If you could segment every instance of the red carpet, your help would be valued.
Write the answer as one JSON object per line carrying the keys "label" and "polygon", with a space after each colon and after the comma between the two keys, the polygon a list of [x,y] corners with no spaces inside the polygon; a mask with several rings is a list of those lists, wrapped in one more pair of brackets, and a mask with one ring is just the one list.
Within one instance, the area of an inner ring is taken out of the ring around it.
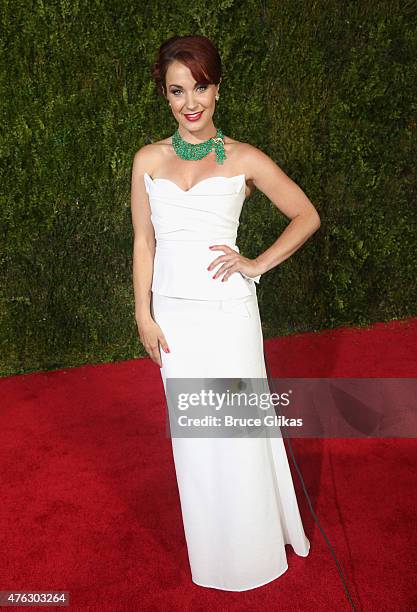
{"label": "red carpet", "polygon": [[[263,587],[237,594],[202,588],[191,583],[169,437],[165,433],[165,400],[158,366],[147,359],[11,377],[0,380],[2,404],[0,413],[1,525],[0,590],[69,590],[71,611],[192,610],[237,610],[322,611],[351,609],[333,558],[323,536],[314,521],[290,458],[304,525],[312,547],[308,558],[299,558],[287,547],[289,570],[277,580]],[[292,439],[292,446],[317,515],[339,561],[358,611],[405,611],[416,609],[416,442],[412,439]],[[417,319],[375,325],[370,329],[343,329],[268,340],[265,345],[272,376],[339,377],[417,377]]]}

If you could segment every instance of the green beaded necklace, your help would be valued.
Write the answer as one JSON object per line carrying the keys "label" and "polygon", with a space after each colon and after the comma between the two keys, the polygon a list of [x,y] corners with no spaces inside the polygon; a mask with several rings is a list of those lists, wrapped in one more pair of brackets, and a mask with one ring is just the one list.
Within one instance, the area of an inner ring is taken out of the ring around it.
{"label": "green beaded necklace", "polygon": [[180,136],[178,127],[172,138],[172,145],[177,155],[184,160],[198,160],[202,159],[210,153],[214,148],[216,155],[216,163],[222,164],[226,158],[226,155],[224,149],[224,139],[223,134],[220,128],[217,128],[216,137],[212,137],[202,143],[194,144],[187,142]]}

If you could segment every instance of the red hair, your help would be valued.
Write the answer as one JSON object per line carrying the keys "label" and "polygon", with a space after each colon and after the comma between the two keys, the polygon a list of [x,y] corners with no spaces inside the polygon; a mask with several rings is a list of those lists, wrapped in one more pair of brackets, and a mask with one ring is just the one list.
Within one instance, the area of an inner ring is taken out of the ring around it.
{"label": "red hair", "polygon": [[220,83],[222,70],[220,54],[209,38],[199,35],[187,35],[185,36],[174,36],[166,40],[160,47],[158,53],[151,70],[156,87],[159,93],[165,97],[166,95],[166,73],[170,64],[174,61],[178,61],[187,66],[190,70],[194,79],[200,84],[216,84]]}

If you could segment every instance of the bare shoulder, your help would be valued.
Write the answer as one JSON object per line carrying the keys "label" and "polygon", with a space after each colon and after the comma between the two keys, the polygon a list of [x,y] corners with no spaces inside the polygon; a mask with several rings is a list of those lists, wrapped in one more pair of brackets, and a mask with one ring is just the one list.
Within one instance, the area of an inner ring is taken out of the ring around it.
{"label": "bare shoulder", "polygon": [[239,147],[239,159],[240,167],[244,169],[246,175],[246,179],[252,189],[256,188],[266,195],[269,200],[288,218],[291,219],[300,214],[312,214],[316,219],[316,226],[319,227],[320,221],[317,211],[306,195],[296,182],[292,180],[276,162],[262,150],[248,143],[241,143]]}
{"label": "bare shoulder", "polygon": [[146,172],[151,175],[152,175],[153,170],[157,165],[162,156],[168,154],[170,147],[170,138],[166,138],[143,146],[135,153],[133,161],[133,166],[136,171],[142,174]]}
{"label": "bare shoulder", "polygon": [[[270,156],[260,149],[255,146],[248,143],[240,143],[239,150],[239,165],[245,173],[247,182],[253,191],[256,188],[262,192],[289,217],[293,215],[295,210],[301,211],[303,209],[312,208],[312,205],[301,189]],[[291,200],[296,201],[296,206],[291,207]],[[287,201],[286,205],[281,203]]]}
{"label": "bare shoulder", "polygon": [[255,181],[261,173],[265,173],[266,171],[279,168],[275,161],[263,151],[250,143],[242,143],[241,154],[242,165],[245,169],[248,178]]}
{"label": "bare shoulder", "polygon": [[245,173],[248,181],[252,180],[256,178],[256,168],[263,168],[268,162],[274,163],[269,156],[259,149],[251,144],[233,139],[229,137],[225,138],[225,146],[229,151],[230,157],[233,158],[233,164],[235,168],[240,170]]}
{"label": "bare shoulder", "polygon": [[242,142],[241,145],[241,152],[244,157],[246,161],[258,163],[267,160],[265,159],[270,159],[268,155],[263,151],[250,143],[246,143]]}

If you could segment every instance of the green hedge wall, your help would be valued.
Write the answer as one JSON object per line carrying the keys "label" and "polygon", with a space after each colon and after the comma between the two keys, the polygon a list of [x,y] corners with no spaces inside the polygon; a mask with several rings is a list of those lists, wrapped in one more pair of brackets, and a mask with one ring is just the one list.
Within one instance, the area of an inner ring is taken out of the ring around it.
{"label": "green hedge wall", "polygon": [[[173,134],[177,123],[151,83],[149,68],[159,44],[173,34],[200,33],[212,38],[222,54],[224,74],[215,123],[233,138],[252,143],[266,152],[304,189],[319,211],[323,223],[319,231],[291,258],[262,277],[258,292],[265,336],[388,320],[416,315],[416,78],[417,16],[414,2],[260,1],[165,2],[51,0],[47,1],[3,0],[1,12],[1,219],[0,368],[2,375],[132,358],[146,354],[140,344],[135,322],[131,273],[132,233],[130,210],[130,177],[133,154],[144,144]],[[288,222],[260,191],[244,203],[238,242],[244,254],[252,258],[270,246]]]}

